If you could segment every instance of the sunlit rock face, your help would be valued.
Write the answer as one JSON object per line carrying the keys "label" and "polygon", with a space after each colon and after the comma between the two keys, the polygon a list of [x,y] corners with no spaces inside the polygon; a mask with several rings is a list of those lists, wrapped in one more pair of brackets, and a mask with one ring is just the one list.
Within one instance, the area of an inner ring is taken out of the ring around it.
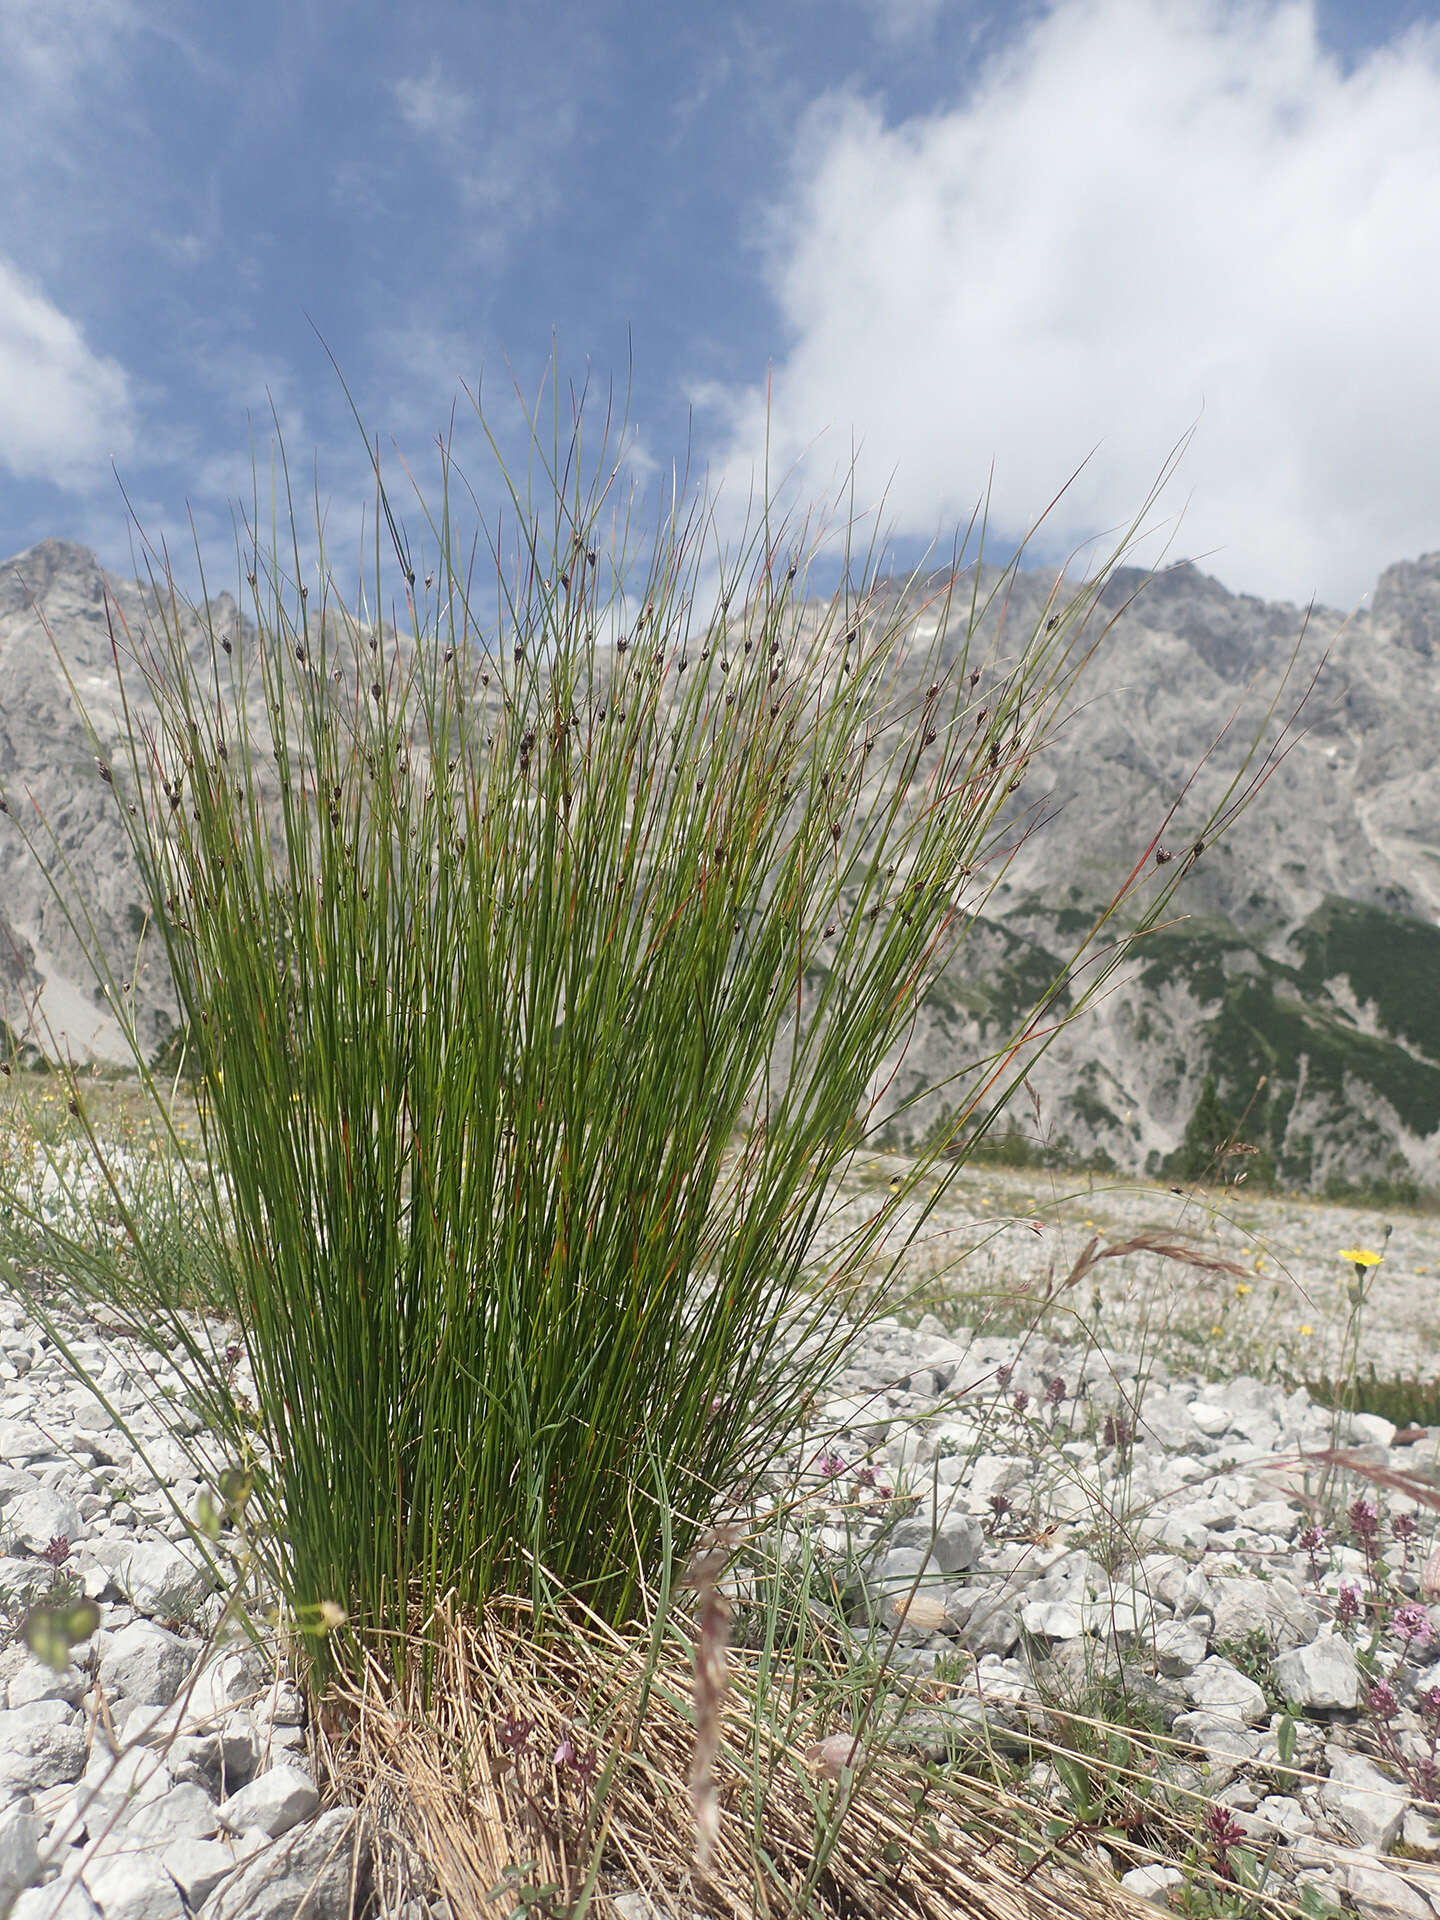
{"label": "sunlit rock face", "polygon": [[[1266,704],[1294,658],[1271,733],[1310,690],[1283,755],[1234,825],[1196,861],[1177,898],[1177,921],[1150,936],[1121,981],[1055,1043],[1029,1074],[1052,1150],[1062,1159],[1175,1173],[1181,1141],[1209,1080],[1255,1153],[1229,1162],[1301,1186],[1357,1187],[1383,1196],[1440,1185],[1440,684],[1429,650],[1440,633],[1440,554],[1387,569],[1368,609],[1346,616],[1235,595],[1188,563],[1154,577],[1121,570],[1106,586],[1099,613],[1114,620],[1083,680],[1073,712],[1036,767],[1054,817],[1027,839],[987,905],[988,934],[942,983],[900,1078],[913,1089],[948,1055],[998,1046],[1033,994],[1060,973],[1114,889],[1160,833],[1160,845],[1182,858],[1233,778],[1242,792],[1264,757],[1245,762]],[[1019,632],[1041,614],[1053,579],[1032,573],[1016,579],[1005,616]],[[1037,1134],[1029,1100],[1012,1111],[1024,1135]]]}
{"label": "sunlit rock face", "polygon": [[[1365,609],[1350,616],[1234,594],[1188,562],[1153,577],[1122,569],[1109,580],[1088,630],[1101,644],[1018,799],[1038,820],[989,896],[970,936],[933,993],[886,1096],[891,1108],[1003,1043],[1037,996],[1061,975],[1107,900],[1155,840],[1182,859],[1233,779],[1241,791],[1262,762],[1243,766],[1266,703],[1295,655],[1277,722],[1320,671],[1286,751],[1237,823],[1192,865],[1171,924],[1151,936],[1121,978],[1032,1065],[1044,1151],[1071,1161],[1170,1172],[1209,1078],[1220,1107],[1243,1121],[1253,1171],[1302,1185],[1440,1186],[1440,554],[1388,568]],[[0,785],[9,807],[67,868],[122,981],[132,979],[143,1044],[163,1044],[175,1007],[153,938],[134,961],[143,916],[137,879],[80,708],[97,729],[99,754],[117,752],[124,728],[114,662],[144,645],[153,608],[145,587],[104,574],[92,553],[48,540],[0,566]],[[76,1057],[120,1058],[125,1044],[111,1008],[92,984],[76,937],[12,820],[0,820],[0,991],[8,1024]],[[1054,575],[1022,571],[984,620],[974,658],[1044,625]],[[920,1138],[958,1098],[954,1088],[912,1104],[888,1126],[897,1144]],[[1025,1097],[1012,1108],[1017,1155],[1037,1150],[1033,1104]],[[934,631],[933,599],[919,582],[908,590],[921,631]],[[238,630],[233,600],[212,603],[214,621]],[[952,616],[945,646],[958,652],[966,620]]]}

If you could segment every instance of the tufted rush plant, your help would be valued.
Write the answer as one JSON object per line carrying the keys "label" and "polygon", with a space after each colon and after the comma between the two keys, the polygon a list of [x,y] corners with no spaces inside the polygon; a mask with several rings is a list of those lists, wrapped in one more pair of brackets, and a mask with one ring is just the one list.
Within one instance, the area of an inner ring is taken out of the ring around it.
{"label": "tufted rush plant", "polygon": [[[462,534],[453,505],[462,479],[442,445],[442,501],[410,542],[375,465],[377,542],[348,604],[319,538],[309,560],[295,531],[241,551],[247,619],[203,596],[192,609],[157,562],[149,632],[113,632],[129,720],[128,753],[99,768],[129,830],[201,1083],[204,1153],[195,1173],[217,1236],[213,1303],[239,1326],[256,1405],[238,1403],[229,1362],[147,1270],[142,1222],[126,1273],[77,1262],[75,1285],[104,1292],[183,1353],[198,1402],[255,1474],[251,1514],[295,1621],[348,1617],[349,1643],[403,1663],[407,1628],[450,1595],[468,1609],[517,1592],[543,1613],[562,1594],[618,1622],[718,1512],[735,1510],[867,1317],[891,1303],[906,1194],[892,1194],[817,1263],[816,1234],[896,1072],[915,1011],[1035,817],[1019,788],[1102,632],[1102,574],[1078,587],[1062,575],[1035,631],[1012,634],[1001,613],[1008,574],[953,567],[897,595],[839,538],[801,543],[766,512],[719,558],[713,514],[678,499],[644,538],[631,523],[618,460],[557,405],[549,434],[531,419],[528,470],[493,474],[503,509]],[[1158,870],[1159,821],[1132,823],[1133,870],[1094,933],[1104,941],[1085,973],[1057,979],[1003,1050],[972,1068],[951,1105],[982,1119],[1158,916],[1189,859]],[[1256,751],[1199,833],[1211,840],[1272,763]],[[936,1147],[915,1169],[942,1185],[954,1163]],[[922,601],[935,637],[912,635]]]}

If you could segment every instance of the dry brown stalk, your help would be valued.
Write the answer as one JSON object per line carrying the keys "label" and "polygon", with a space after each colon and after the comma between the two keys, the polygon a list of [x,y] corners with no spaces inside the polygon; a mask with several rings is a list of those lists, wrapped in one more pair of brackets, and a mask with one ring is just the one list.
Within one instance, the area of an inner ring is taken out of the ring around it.
{"label": "dry brown stalk", "polygon": [[1080,1253],[1059,1290],[1064,1291],[1076,1286],[1102,1260],[1120,1258],[1142,1253],[1173,1261],[1204,1272],[1230,1275],[1245,1279],[1250,1270],[1220,1256],[1209,1254],[1176,1237],[1173,1230],[1144,1229],[1125,1240],[1103,1244],[1100,1235],[1092,1236]]}
{"label": "dry brown stalk", "polygon": [[1371,1483],[1401,1494],[1432,1510],[1440,1510],[1440,1487],[1431,1480],[1380,1466],[1358,1452],[1337,1448],[1310,1450],[1282,1460],[1276,1464],[1320,1465],[1337,1467]]}
{"label": "dry brown stalk", "polygon": [[720,1810],[715,1781],[716,1759],[721,1741],[722,1715],[729,1683],[728,1661],[730,1604],[719,1583],[739,1538],[737,1528],[718,1528],[703,1536],[688,1566],[682,1584],[696,1593],[700,1612],[694,1659],[694,1702],[695,1736],[691,1767],[691,1793],[696,1842],[696,1867],[702,1879],[708,1877],[718,1835]]}

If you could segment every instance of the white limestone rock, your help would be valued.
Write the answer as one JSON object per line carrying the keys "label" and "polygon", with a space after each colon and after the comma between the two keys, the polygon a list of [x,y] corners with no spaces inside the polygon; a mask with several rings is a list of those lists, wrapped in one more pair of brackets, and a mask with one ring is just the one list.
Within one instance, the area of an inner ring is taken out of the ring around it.
{"label": "white limestone rock", "polygon": [[174,1880],[190,1909],[196,1912],[227,1876],[236,1869],[236,1856],[230,1847],[217,1840],[187,1838],[176,1840],[165,1848],[160,1857],[161,1864]]}
{"label": "white limestone rock", "polygon": [[308,1774],[292,1764],[282,1763],[261,1774],[220,1805],[219,1824],[235,1834],[250,1828],[259,1828],[272,1837],[283,1835],[314,1812],[320,1802],[318,1792]]}
{"label": "white limestone rock", "polygon": [[201,1787],[193,1782],[174,1785],[129,1812],[125,1821],[125,1835],[137,1842],[163,1842],[169,1840],[196,1840],[213,1838],[219,1830],[218,1806]]}
{"label": "white limestone rock", "polygon": [[308,1895],[304,1920],[350,1920],[355,1895],[364,1893],[363,1877],[357,1862],[357,1831],[354,1810],[342,1808],[327,1812],[314,1821],[266,1846],[218,1888],[202,1909],[202,1920],[293,1920],[301,1899]]}
{"label": "white limestone rock", "polygon": [[194,1667],[198,1649],[151,1620],[135,1620],[116,1635],[101,1660],[97,1676],[102,1687],[129,1700],[163,1707],[173,1701]]}
{"label": "white limestone rock", "polygon": [[1244,1642],[1251,1633],[1262,1633],[1279,1653],[1313,1642],[1320,1626],[1319,1616],[1288,1579],[1278,1575],[1267,1580],[1249,1576],[1220,1576],[1211,1581],[1212,1632],[1214,1640]]}
{"label": "white limestone rock", "polygon": [[1160,1865],[1148,1865],[1131,1869],[1120,1876],[1120,1884],[1133,1894],[1153,1902],[1170,1912],[1169,1893],[1171,1889],[1183,1884],[1184,1875],[1178,1868]]}
{"label": "white limestone rock", "polygon": [[98,1906],[78,1874],[66,1874],[50,1884],[32,1887],[19,1895],[6,1920],[106,1920]]}
{"label": "white limestone rock", "polygon": [[[31,1707],[0,1713],[0,1797],[17,1798],[78,1779],[86,1763],[86,1732],[63,1702],[37,1702]],[[39,1708],[52,1707],[60,1709],[63,1720],[30,1718]]]}
{"label": "white limestone rock", "polygon": [[1275,1662],[1276,1683],[1287,1699],[1313,1711],[1353,1711],[1360,1705],[1362,1677],[1353,1647],[1339,1634],[1325,1633],[1310,1643],[1281,1655]]}
{"label": "white limestone rock", "polygon": [[125,1844],[126,1836],[120,1835],[116,1849],[84,1869],[85,1884],[107,1920],[187,1920],[185,1904],[177,1884],[158,1859],[147,1853],[133,1850]]}
{"label": "white limestone rock", "polygon": [[1247,1727],[1257,1726],[1268,1718],[1269,1709],[1262,1688],[1219,1655],[1209,1655],[1181,1684],[1197,1708]]}
{"label": "white limestone rock", "polygon": [[51,1488],[38,1486],[6,1506],[4,1514],[4,1530],[30,1553],[41,1554],[53,1541],[62,1539],[73,1545],[85,1537],[85,1524],[74,1501]]}
{"label": "white limestone rock", "polygon": [[133,1545],[113,1570],[120,1589],[139,1612],[170,1615],[185,1620],[200,1609],[213,1591],[214,1583],[196,1548],[179,1546],[166,1541],[144,1540]]}
{"label": "white limestone rock", "polygon": [[72,1664],[58,1670],[47,1663],[33,1658],[27,1658],[22,1666],[10,1679],[6,1697],[8,1708],[16,1709],[41,1701],[61,1701],[72,1707],[78,1707],[88,1687],[88,1678]]}
{"label": "white limestone rock", "polygon": [[1348,1868],[1345,1877],[1345,1887],[1358,1912],[1368,1920],[1434,1920],[1433,1909],[1425,1894],[1401,1873],[1378,1863],[1353,1862]]}
{"label": "white limestone rock", "polygon": [[38,1881],[41,1871],[41,1844],[44,1837],[44,1825],[34,1811],[33,1801],[26,1797],[5,1808],[0,1814],[0,1913],[18,1895]]}
{"label": "white limestone rock", "polygon": [[1320,1789],[1321,1803],[1342,1822],[1359,1843],[1377,1854],[1387,1852],[1397,1838],[1409,1800],[1407,1792],[1369,1760],[1332,1745],[1326,1748],[1331,1773]]}

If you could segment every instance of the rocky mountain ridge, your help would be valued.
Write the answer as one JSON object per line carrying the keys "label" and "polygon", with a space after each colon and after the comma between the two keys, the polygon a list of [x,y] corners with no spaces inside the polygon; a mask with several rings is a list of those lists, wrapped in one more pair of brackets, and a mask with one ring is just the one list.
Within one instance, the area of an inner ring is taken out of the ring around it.
{"label": "rocky mountain ridge", "polygon": [[[1062,1159],[1152,1172],[1199,1172],[1206,1112],[1229,1118],[1256,1153],[1229,1161],[1295,1185],[1405,1196],[1440,1185],[1440,765],[1440,680],[1433,653],[1440,627],[1440,553],[1387,569],[1367,610],[1349,616],[1234,595],[1187,562],[1152,577],[1121,568],[1106,585],[1098,615],[1112,623],[1083,679],[1077,704],[1035,766],[1051,820],[1023,844],[988,903],[982,940],[938,984],[897,1083],[897,1098],[941,1077],[945,1061],[1000,1046],[1037,993],[1059,976],[1113,891],[1183,794],[1162,843],[1183,855],[1209,808],[1263,767],[1264,749],[1252,753],[1270,702],[1281,755],[1239,821],[1196,862],[1178,897],[1176,921],[1149,936],[1125,974],[1037,1063],[1030,1075],[1042,1121],[1016,1112],[1017,1154],[1047,1146]],[[1051,576],[1020,573],[1009,588],[1006,615],[1022,633],[1043,617]],[[910,1129],[936,1116],[920,1102]]]}
{"label": "rocky mountain ridge", "polygon": [[[1325,659],[1288,749],[1236,827],[1196,863],[1177,902],[1183,917],[1151,936],[1127,972],[1033,1067],[1043,1143],[1018,1137],[1009,1146],[1104,1166],[1194,1171],[1218,1116],[1242,1121],[1253,1167],[1293,1184],[1407,1192],[1440,1183],[1440,782],[1434,744],[1440,737],[1440,553],[1389,567],[1365,610],[1350,617],[1232,594],[1187,562],[1152,577],[1121,568],[1104,587],[1093,630],[1104,635],[1075,703],[1035,766],[1049,822],[1021,844],[973,934],[933,993],[894,1085],[899,1100],[1001,1044],[1037,993],[1055,979],[1179,796],[1185,797],[1164,838],[1176,850],[1233,778],[1243,784],[1258,717],[1299,650],[1280,716]],[[145,588],[107,575],[85,548],[48,540],[0,566],[0,792],[52,841],[123,974],[144,917],[117,818],[76,705],[84,704],[105,743],[124,733],[112,662],[112,623],[139,636],[151,612]],[[14,828],[0,821],[0,998],[17,1034],[48,1021],[52,1050],[105,1060],[125,1053],[116,1013],[92,988],[74,931]],[[1052,575],[1017,572],[986,618],[1025,633],[1044,619]],[[162,1041],[172,1012],[166,981],[143,956],[133,985],[146,1045]],[[895,1119],[891,1137],[911,1137],[945,1119],[935,1097]],[[917,636],[933,618],[922,582],[911,587]],[[211,605],[221,623],[239,621],[233,600]],[[1014,1127],[1033,1136],[1028,1106]]]}

